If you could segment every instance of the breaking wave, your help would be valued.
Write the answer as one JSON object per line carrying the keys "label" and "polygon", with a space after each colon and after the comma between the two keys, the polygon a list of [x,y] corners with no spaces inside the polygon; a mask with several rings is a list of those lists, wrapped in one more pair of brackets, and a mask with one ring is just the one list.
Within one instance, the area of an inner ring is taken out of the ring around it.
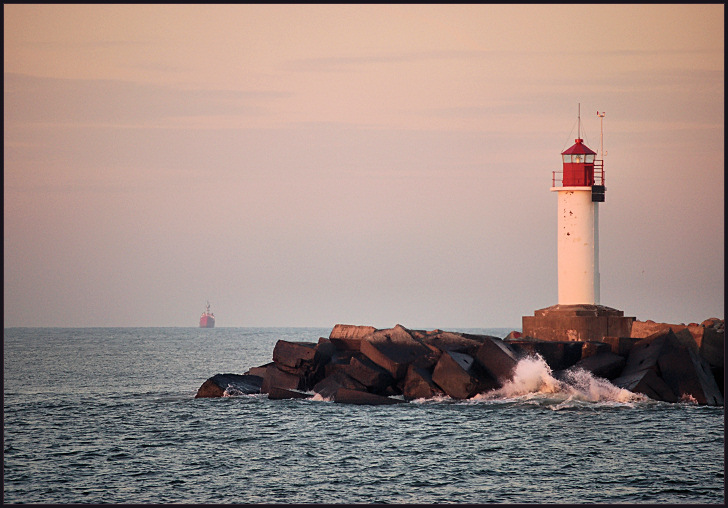
{"label": "breaking wave", "polygon": [[546,399],[557,404],[553,409],[561,409],[568,406],[570,402],[603,402],[625,404],[648,401],[646,396],[615,386],[605,379],[596,377],[591,373],[582,369],[569,369],[561,373],[558,379],[554,376],[552,370],[539,354],[522,359],[517,365],[512,379],[508,381],[500,388],[474,396],[471,400],[482,401],[509,399],[517,399],[521,400],[537,398]]}
{"label": "breaking wave", "polygon": [[329,402],[333,402],[332,398],[323,397],[321,394],[314,392],[313,396],[310,400],[316,401]]}

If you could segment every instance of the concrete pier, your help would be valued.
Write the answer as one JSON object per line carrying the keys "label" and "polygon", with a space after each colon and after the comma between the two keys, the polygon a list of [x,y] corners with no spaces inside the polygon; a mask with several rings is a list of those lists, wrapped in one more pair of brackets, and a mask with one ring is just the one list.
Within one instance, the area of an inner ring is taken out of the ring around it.
{"label": "concrete pier", "polygon": [[535,311],[533,316],[522,316],[522,331],[523,335],[546,341],[599,341],[606,337],[630,337],[632,324],[636,317],[625,317],[623,311],[601,305],[589,304],[563,305],[559,304]]}

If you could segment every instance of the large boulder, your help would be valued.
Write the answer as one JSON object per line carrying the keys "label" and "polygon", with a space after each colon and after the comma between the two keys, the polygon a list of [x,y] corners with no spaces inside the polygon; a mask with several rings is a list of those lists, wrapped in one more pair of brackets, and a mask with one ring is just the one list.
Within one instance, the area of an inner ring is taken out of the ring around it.
{"label": "large boulder", "polygon": [[308,342],[299,342],[279,340],[274,347],[273,356],[274,363],[278,369],[296,376],[300,379],[299,387],[304,390],[308,390],[324,377],[325,366],[330,360],[335,351],[334,345],[327,339],[321,338],[318,343]]}
{"label": "large boulder", "polygon": [[[637,342],[631,350],[620,378],[634,376],[645,370],[651,370],[661,378],[677,399],[693,399],[700,404],[715,405],[723,405],[723,397],[706,360],[700,356],[696,346],[691,346],[685,335],[681,333],[682,338],[674,333],[672,329],[668,327],[667,331],[663,329]],[[656,399],[674,403],[673,397]]]}
{"label": "large boulder", "polygon": [[475,353],[475,359],[486,372],[501,386],[513,377],[513,373],[519,360],[518,354],[509,344],[498,338],[494,337],[488,337],[480,344]]}
{"label": "large boulder", "polygon": [[483,341],[475,339],[474,336],[467,337],[463,334],[459,333],[436,330],[428,333],[421,339],[424,344],[443,352],[454,352],[467,354],[473,356]]}
{"label": "large boulder", "polygon": [[358,351],[363,337],[370,335],[376,331],[376,328],[369,326],[363,326],[340,324],[336,324],[330,333],[329,340],[335,345],[337,349]]}
{"label": "large boulder", "polygon": [[204,398],[221,397],[225,395],[236,395],[260,393],[263,378],[256,375],[243,375],[226,373],[228,374],[217,374],[207,380],[201,385],[194,398]]}
{"label": "large boulder", "polygon": [[704,321],[701,325],[702,329],[702,338],[699,344],[700,355],[705,358],[712,367],[724,368],[724,340],[725,336],[724,321],[716,318],[712,318]]}
{"label": "large boulder", "polygon": [[331,357],[329,363],[326,364],[324,368],[324,378],[331,376],[337,371],[342,370],[346,370],[351,361],[351,358],[356,354],[360,354],[356,351],[350,350],[337,350]]}
{"label": "large boulder", "polygon": [[274,362],[273,364],[267,367],[260,389],[261,393],[267,394],[273,388],[282,388],[292,390],[305,389],[304,384],[299,376],[280,369]]}
{"label": "large boulder", "polygon": [[506,342],[514,348],[518,352],[519,356],[533,356],[537,355],[541,356],[544,360],[554,371],[567,369],[575,364],[581,359],[584,342],[578,341],[543,341],[527,337],[522,338],[508,341]]}
{"label": "large boulder", "polygon": [[408,368],[404,381],[402,392],[405,400],[411,400],[423,398],[429,399],[439,395],[444,395],[444,392],[432,381],[432,372],[428,369],[411,364]]}
{"label": "large boulder", "polygon": [[295,342],[283,340],[278,340],[273,351],[273,361],[281,368],[290,372],[297,371],[303,366],[309,365],[314,363],[316,359],[317,344],[310,342]]}
{"label": "large boulder", "polygon": [[481,392],[493,389],[498,387],[498,382],[488,374],[480,370],[473,357],[467,354],[454,351],[444,351],[433,371],[432,378],[433,382],[452,398],[459,399],[468,399]]}
{"label": "large boulder", "polygon": [[646,369],[622,375],[611,381],[613,385],[637,393],[643,394],[654,400],[669,402],[674,403],[678,401],[678,398],[671,389],[657,374],[653,369]]}
{"label": "large boulder", "polygon": [[612,353],[622,356],[626,358],[634,345],[641,340],[640,338],[630,337],[624,337],[608,336],[602,338],[600,342],[608,344]]}
{"label": "large boulder", "polygon": [[319,382],[313,387],[313,391],[320,395],[323,399],[331,399],[339,388],[346,388],[352,390],[363,391],[367,391],[366,387],[361,383],[347,374],[343,371],[338,371],[328,376]]}
{"label": "large boulder", "polygon": [[420,341],[414,339],[408,330],[400,325],[396,325],[393,329],[379,330],[362,340],[360,347],[360,351],[376,364],[386,370],[395,381],[403,379],[407,372],[409,365],[420,358],[432,355],[432,351]]}
{"label": "large boulder", "polygon": [[699,350],[700,356],[706,360],[710,366],[713,375],[722,395],[724,396],[724,356],[725,334],[725,321],[717,318],[711,318],[704,321],[701,325],[703,335],[699,345]]}
{"label": "large boulder", "polygon": [[675,394],[681,397],[689,397],[704,405],[724,405],[723,397],[706,360],[700,356],[696,349],[687,347],[681,346],[667,349],[658,359],[658,365],[662,378]]}
{"label": "large boulder", "polygon": [[626,362],[624,357],[607,350],[607,352],[603,352],[583,358],[572,367],[575,369],[579,368],[592,373],[595,376],[604,378],[610,380],[614,379],[620,376]]}
{"label": "large boulder", "polygon": [[337,351],[336,347],[329,338],[320,337],[318,343],[316,347],[316,353],[320,363],[324,364],[328,364],[333,356]]}
{"label": "large boulder", "polygon": [[263,378],[265,375],[266,371],[268,367],[274,365],[273,361],[268,363],[257,367],[253,367],[244,373],[246,375],[254,375]]}
{"label": "large boulder", "polygon": [[349,365],[344,372],[365,386],[367,390],[373,393],[383,393],[394,381],[389,372],[378,365],[362,354],[357,354],[352,357]]}
{"label": "large boulder", "polygon": [[659,375],[657,364],[658,359],[663,350],[663,346],[673,344],[673,342],[667,343],[667,337],[668,333],[673,337],[675,336],[669,328],[667,331],[659,331],[648,337],[640,340],[634,344],[629,353],[624,370],[621,374],[623,376],[634,374],[642,370],[648,369],[653,370]]}
{"label": "large boulder", "polygon": [[713,367],[723,367],[724,349],[724,320],[717,318],[709,318],[700,324],[694,323],[686,324],[659,323],[649,320],[643,322],[639,321],[635,321],[632,328],[631,337],[646,338],[659,332],[665,332],[670,328],[676,335],[685,330],[691,334],[700,353],[708,362]]}
{"label": "large boulder", "polygon": [[582,348],[580,361],[590,356],[611,352],[611,346],[605,342],[599,341],[586,341],[582,343]]}

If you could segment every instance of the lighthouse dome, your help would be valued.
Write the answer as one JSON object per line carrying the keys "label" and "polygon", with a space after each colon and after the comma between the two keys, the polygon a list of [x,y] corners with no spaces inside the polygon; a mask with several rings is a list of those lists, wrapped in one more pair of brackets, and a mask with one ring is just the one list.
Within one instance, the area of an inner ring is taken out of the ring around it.
{"label": "lighthouse dome", "polygon": [[575,144],[566,150],[562,152],[563,166],[563,186],[590,186],[594,185],[594,162],[596,153],[584,144],[582,138],[577,138]]}
{"label": "lighthouse dome", "polygon": [[583,139],[577,138],[574,145],[562,152],[562,155],[585,154],[583,155],[590,154],[594,155],[597,154],[583,143]]}

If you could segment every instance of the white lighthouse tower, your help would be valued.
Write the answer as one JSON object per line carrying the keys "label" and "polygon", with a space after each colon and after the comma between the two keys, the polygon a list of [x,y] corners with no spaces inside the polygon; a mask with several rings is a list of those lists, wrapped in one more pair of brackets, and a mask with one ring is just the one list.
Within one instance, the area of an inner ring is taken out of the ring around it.
{"label": "white lighthouse tower", "polygon": [[557,186],[556,170],[553,175],[551,191],[558,193],[557,251],[558,265],[558,305],[591,304],[599,304],[600,293],[598,225],[599,203],[604,202],[605,194],[603,160],[595,161],[596,153],[584,144],[580,136],[580,114],[578,135],[574,145],[562,152],[563,165],[561,186]]}
{"label": "white lighthouse tower", "polygon": [[[629,337],[634,317],[624,317],[623,311],[600,305],[599,240],[599,204],[605,201],[604,167],[603,159],[596,159],[597,153],[585,145],[581,136],[580,112],[579,112],[577,137],[573,145],[561,153],[562,171],[552,171],[552,185],[550,190],[557,193],[557,243],[558,301],[556,305],[535,311],[534,316],[522,316],[524,335],[544,340],[563,341],[597,341],[608,336]],[[604,114],[597,113],[603,120]],[[600,156],[604,154],[602,145]]]}

